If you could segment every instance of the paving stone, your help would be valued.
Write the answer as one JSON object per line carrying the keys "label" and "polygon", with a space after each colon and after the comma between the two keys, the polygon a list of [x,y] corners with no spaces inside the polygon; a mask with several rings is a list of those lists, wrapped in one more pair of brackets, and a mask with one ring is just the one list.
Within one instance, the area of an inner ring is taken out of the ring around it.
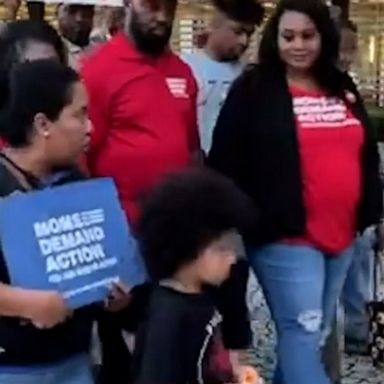
{"label": "paving stone", "polygon": [[[256,366],[260,371],[267,384],[271,384],[275,362],[275,355],[274,351],[276,338],[274,326],[270,317],[270,313],[258,284],[251,280],[247,298],[251,316],[251,322],[253,330],[253,348],[249,353],[250,362]],[[375,369],[372,365],[368,357],[355,357],[345,355],[343,361],[343,384],[384,384],[384,372]]]}

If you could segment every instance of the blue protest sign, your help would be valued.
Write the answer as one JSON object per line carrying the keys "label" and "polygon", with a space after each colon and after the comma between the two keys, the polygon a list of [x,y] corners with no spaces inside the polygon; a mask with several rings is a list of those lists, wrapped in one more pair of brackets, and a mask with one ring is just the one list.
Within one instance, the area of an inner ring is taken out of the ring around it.
{"label": "blue protest sign", "polygon": [[73,309],[105,299],[109,293],[108,286],[119,280],[131,287],[140,284],[146,280],[145,269],[138,253],[135,241],[131,234],[124,214],[119,203],[115,187],[112,179],[97,179],[11,196],[2,200],[0,204],[0,234],[2,248],[9,272],[12,285],[30,289],[55,289],[60,291]]}

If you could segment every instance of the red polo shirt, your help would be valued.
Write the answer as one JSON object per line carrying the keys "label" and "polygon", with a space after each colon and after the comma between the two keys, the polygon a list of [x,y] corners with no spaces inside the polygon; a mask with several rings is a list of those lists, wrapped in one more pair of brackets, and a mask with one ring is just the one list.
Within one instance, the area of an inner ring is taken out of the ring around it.
{"label": "red polo shirt", "polygon": [[88,159],[89,172],[94,176],[108,176],[114,178],[123,208],[131,221],[135,222],[138,215],[138,199],[150,190],[165,174],[184,168],[190,164],[192,152],[197,149],[198,141],[196,110],[197,85],[189,67],[169,50],[155,60],[151,59],[139,52],[124,34],[120,33],[84,60],[81,70],[89,95],[89,114],[93,127]]}

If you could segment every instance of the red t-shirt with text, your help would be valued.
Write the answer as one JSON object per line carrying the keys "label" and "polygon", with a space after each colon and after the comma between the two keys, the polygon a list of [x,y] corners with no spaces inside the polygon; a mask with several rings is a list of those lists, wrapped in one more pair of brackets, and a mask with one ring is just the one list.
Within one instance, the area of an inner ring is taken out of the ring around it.
{"label": "red t-shirt with text", "polygon": [[348,247],[352,242],[355,235],[358,206],[361,198],[361,153],[364,140],[364,135],[362,125],[354,116],[345,102],[338,98],[327,96],[324,92],[303,90],[292,86],[290,90],[292,96],[294,112],[296,120],[303,180],[303,191],[307,220],[306,234],[302,240],[319,248],[323,251],[334,254],[339,253]]}

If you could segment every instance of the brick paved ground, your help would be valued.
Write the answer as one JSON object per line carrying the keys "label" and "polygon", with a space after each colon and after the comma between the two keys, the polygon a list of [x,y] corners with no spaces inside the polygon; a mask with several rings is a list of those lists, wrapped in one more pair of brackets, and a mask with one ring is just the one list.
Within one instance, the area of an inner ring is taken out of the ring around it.
{"label": "brick paved ground", "polygon": [[[274,356],[275,334],[273,325],[271,322],[269,312],[260,289],[254,284],[250,284],[248,298],[251,314],[252,322],[254,333],[254,350],[250,351],[250,359],[260,370],[267,384],[271,384],[272,375],[275,355]],[[343,367],[343,384],[384,384],[384,372],[380,372],[375,370],[370,363],[369,359],[360,357],[351,357],[345,356]]]}

